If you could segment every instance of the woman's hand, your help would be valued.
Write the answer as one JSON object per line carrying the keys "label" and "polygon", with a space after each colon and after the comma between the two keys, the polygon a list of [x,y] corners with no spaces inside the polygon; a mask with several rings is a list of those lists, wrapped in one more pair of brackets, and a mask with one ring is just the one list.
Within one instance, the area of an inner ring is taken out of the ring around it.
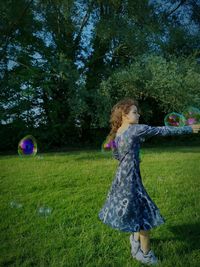
{"label": "woman's hand", "polygon": [[200,132],[200,124],[193,124],[195,125],[190,125],[191,128],[192,126],[193,132],[193,133],[197,133]]}

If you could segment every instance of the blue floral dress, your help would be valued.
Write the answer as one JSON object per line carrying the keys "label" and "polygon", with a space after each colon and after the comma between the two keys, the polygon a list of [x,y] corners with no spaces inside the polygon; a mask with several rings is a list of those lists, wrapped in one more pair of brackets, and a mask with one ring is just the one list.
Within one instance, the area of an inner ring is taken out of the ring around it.
{"label": "blue floral dress", "polygon": [[143,185],[140,172],[139,159],[140,143],[144,142],[144,138],[148,138],[152,136],[160,136],[175,135],[190,134],[193,132],[191,126],[177,127],[170,127],[166,126],[158,127],[153,127],[142,124],[131,124],[121,135],[116,137],[114,141],[116,145],[112,150],[114,158],[118,160],[119,162],[115,176],[105,202],[98,215],[100,220],[105,224],[124,232],[137,232],[141,230],[148,230],[159,225],[163,224],[165,220],[160,213],[159,209],[149,196]]}

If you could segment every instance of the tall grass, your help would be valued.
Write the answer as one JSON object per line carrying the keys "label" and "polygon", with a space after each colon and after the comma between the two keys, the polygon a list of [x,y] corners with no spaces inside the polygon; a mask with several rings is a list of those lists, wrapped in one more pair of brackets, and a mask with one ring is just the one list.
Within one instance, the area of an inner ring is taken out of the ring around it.
{"label": "tall grass", "polygon": [[[0,163],[1,176],[0,183],[0,227],[1,231],[0,260],[0,266],[52,266],[59,267],[63,266],[76,267],[84,266],[91,267],[116,267],[144,266],[131,257],[129,239],[130,233],[121,232],[102,223],[98,218],[98,212],[102,207],[115,174],[118,162],[112,158],[111,153],[103,154],[99,151],[78,151],[76,152],[41,154],[33,158],[21,158],[17,156],[0,156]],[[200,147],[186,147],[148,148],[142,150],[141,172],[146,189],[159,208],[166,220],[165,224],[151,230],[151,242],[152,248],[160,260],[159,266],[168,267],[196,267],[200,266],[200,151]],[[45,215],[39,213],[40,207],[50,207],[51,212]]]}

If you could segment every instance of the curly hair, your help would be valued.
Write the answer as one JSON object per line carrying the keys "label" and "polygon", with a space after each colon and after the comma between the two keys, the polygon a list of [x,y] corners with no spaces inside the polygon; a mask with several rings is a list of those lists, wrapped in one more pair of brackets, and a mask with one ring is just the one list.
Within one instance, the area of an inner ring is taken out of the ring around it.
{"label": "curly hair", "polygon": [[121,126],[122,122],[122,114],[128,114],[132,106],[135,105],[138,109],[138,103],[136,100],[129,98],[125,98],[116,103],[113,107],[111,111],[110,121],[111,130],[108,136],[107,137],[108,142],[114,140],[116,136],[116,133],[119,127]]}

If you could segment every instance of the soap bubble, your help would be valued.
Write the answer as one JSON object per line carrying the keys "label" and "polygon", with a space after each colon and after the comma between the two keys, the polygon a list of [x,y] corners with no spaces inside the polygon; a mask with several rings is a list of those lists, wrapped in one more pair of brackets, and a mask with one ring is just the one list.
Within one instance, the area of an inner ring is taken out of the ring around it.
{"label": "soap bubble", "polygon": [[45,206],[41,206],[43,207],[39,207],[38,210],[38,214],[41,216],[49,216],[51,214],[52,210],[52,208]]}
{"label": "soap bubble", "polygon": [[21,156],[35,156],[37,152],[37,146],[36,139],[32,136],[30,135],[25,136],[23,139],[22,138],[18,145],[18,154]]}
{"label": "soap bubble", "polygon": [[112,150],[112,148],[116,148],[117,146],[114,140],[112,140],[108,142],[107,138],[103,143],[102,146],[101,151],[103,152],[107,152]]}
{"label": "soap bubble", "polygon": [[185,125],[186,121],[185,117],[181,114],[174,112],[167,114],[164,119],[165,126],[170,126],[181,127]]}
{"label": "soap bubble", "polygon": [[183,114],[186,119],[186,125],[199,124],[200,122],[200,109],[193,107],[188,107],[183,113]]}
{"label": "soap bubble", "polygon": [[15,208],[22,208],[23,205],[20,203],[14,200],[13,199],[10,203],[10,207]]}

